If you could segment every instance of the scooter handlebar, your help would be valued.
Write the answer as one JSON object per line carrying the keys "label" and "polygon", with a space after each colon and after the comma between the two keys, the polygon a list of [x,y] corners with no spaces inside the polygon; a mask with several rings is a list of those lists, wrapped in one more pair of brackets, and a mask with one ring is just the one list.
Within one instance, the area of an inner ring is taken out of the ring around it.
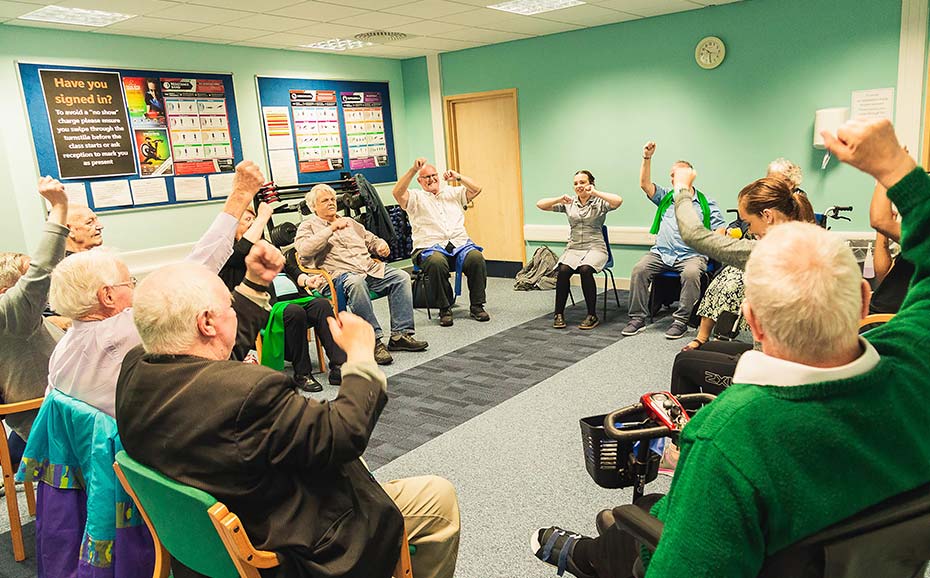
{"label": "scooter handlebar", "polygon": [[[653,425],[649,428],[649,424],[657,424],[654,420],[648,419],[642,424],[647,427],[628,428],[618,428],[616,424],[624,422],[624,418],[637,417],[642,417],[643,407],[642,403],[637,403],[614,411],[606,415],[604,419],[605,432],[610,438],[624,442],[633,442],[667,436],[673,430],[663,425]],[[688,410],[694,410],[714,400],[715,396],[708,394],[686,394],[677,396],[678,402]]]}

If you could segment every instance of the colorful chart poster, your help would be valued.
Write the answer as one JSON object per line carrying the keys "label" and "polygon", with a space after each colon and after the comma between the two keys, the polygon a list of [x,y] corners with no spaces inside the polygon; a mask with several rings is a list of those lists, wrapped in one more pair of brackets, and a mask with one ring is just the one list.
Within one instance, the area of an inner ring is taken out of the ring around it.
{"label": "colorful chart poster", "polygon": [[203,174],[235,171],[235,165],[227,115],[225,89],[222,81],[215,79],[197,79],[161,78],[160,82],[164,101],[175,174],[180,175]]}
{"label": "colorful chart poster", "polygon": [[161,89],[161,84],[159,78],[129,77],[122,77],[123,85],[131,124],[134,129],[157,128],[166,128],[166,120],[164,99]]}
{"label": "colorful chart poster", "polygon": [[164,176],[169,176],[173,174],[173,164],[170,152],[170,145],[166,129],[155,129],[151,130],[134,130],[137,156],[141,177]]}
{"label": "colorful chart poster", "polygon": [[294,121],[294,131],[297,148],[298,168],[301,173],[332,171],[344,168],[336,95],[335,90],[290,90],[290,100]]}
{"label": "colorful chart poster", "polygon": [[90,178],[136,174],[136,162],[119,72],[109,72],[41,69],[39,73],[45,100],[59,174],[62,179]]}
{"label": "colorful chart poster", "polygon": [[268,150],[282,150],[289,149],[293,152],[294,144],[291,129],[289,109],[286,107],[269,107],[262,108],[266,134],[266,139]]}
{"label": "colorful chart poster", "polygon": [[383,121],[382,99],[380,92],[341,92],[341,98],[347,143],[349,150],[349,168],[353,170],[388,166],[387,146]]}

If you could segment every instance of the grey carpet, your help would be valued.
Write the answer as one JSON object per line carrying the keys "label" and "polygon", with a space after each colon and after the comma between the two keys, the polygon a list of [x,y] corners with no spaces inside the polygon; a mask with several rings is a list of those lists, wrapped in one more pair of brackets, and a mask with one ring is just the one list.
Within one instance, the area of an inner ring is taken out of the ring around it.
{"label": "grey carpet", "polygon": [[[598,351],[616,342],[620,330],[627,321],[626,310],[627,292],[620,291],[620,311],[612,294],[608,301],[608,318],[595,330],[582,331],[576,327],[585,315],[585,307],[582,302],[566,309],[567,330],[552,329],[552,315],[548,313],[470,344],[423,364],[391,376],[388,384],[390,400],[376,426],[364,457],[371,468],[378,468],[546,379]],[[602,315],[603,294],[599,300],[598,313]]]}

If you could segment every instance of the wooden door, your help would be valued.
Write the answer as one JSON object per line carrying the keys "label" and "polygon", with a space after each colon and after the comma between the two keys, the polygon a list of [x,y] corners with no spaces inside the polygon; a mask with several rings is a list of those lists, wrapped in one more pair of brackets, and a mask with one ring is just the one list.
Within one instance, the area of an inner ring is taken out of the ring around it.
{"label": "wooden door", "polygon": [[522,183],[520,168],[520,148],[516,89],[504,90],[444,97],[448,167],[474,179],[482,188],[482,192],[466,210],[466,228],[473,241],[484,248],[484,255],[487,260],[525,263],[525,252]]}

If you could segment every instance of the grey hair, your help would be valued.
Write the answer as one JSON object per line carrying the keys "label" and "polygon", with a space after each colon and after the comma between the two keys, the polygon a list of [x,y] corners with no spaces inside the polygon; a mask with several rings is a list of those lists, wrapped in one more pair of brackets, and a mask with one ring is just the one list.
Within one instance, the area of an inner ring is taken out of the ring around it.
{"label": "grey hair", "polygon": [[229,293],[224,293],[225,297],[222,304],[217,297],[216,287],[220,282],[217,276],[202,265],[186,262],[163,267],[149,274],[135,289],[133,304],[133,316],[135,324],[146,352],[156,354],[177,354],[186,352],[197,340],[200,334],[197,324],[198,315],[206,311],[215,311],[229,307]]}
{"label": "grey hair", "polygon": [[72,254],[61,261],[52,273],[49,295],[49,301],[51,308],[62,315],[74,319],[80,319],[95,311],[99,305],[98,291],[102,287],[119,283],[121,276],[119,266],[121,262],[113,252],[100,246],[90,250]]}
{"label": "grey hair", "polygon": [[0,292],[13,287],[23,274],[23,266],[29,257],[25,254],[14,252],[0,252]]}
{"label": "grey hair", "polygon": [[314,186],[305,196],[305,203],[310,210],[313,211],[315,204],[317,195],[321,192],[326,191],[332,192],[335,196],[336,192],[332,187],[326,184],[321,183]]}
{"label": "grey hair", "polygon": [[767,169],[767,176],[780,175],[790,182],[795,189],[799,188],[803,179],[802,169],[796,164],[789,160],[780,157],[770,162]]}
{"label": "grey hair", "polygon": [[772,227],[754,248],[746,266],[744,279],[746,299],[763,330],[792,361],[803,362],[829,358],[855,338],[862,309],[861,272],[851,250],[842,239],[811,223],[791,222]]}

